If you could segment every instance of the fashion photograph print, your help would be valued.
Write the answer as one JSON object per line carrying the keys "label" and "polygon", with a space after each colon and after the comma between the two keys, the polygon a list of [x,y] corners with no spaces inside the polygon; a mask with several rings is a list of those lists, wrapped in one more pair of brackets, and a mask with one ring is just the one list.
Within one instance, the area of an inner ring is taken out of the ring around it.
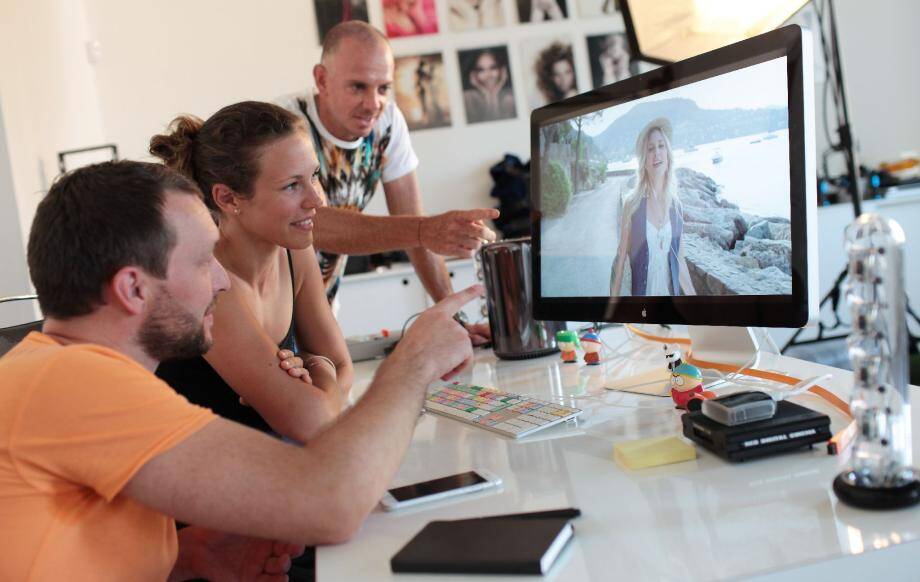
{"label": "fashion photograph print", "polygon": [[513,82],[508,57],[508,50],[506,46],[500,45],[458,51],[459,68],[467,123],[472,124],[510,119],[517,117]]}
{"label": "fashion photograph print", "polygon": [[451,126],[451,119],[449,97],[444,75],[444,65],[441,53],[396,57],[395,61],[394,84],[396,103],[403,114],[410,130],[419,130]]}

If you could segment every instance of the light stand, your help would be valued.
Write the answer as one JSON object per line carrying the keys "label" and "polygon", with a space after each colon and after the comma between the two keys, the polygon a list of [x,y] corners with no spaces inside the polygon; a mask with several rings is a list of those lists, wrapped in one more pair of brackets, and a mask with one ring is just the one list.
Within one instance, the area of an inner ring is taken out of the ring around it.
{"label": "light stand", "polygon": [[[826,36],[823,11],[820,5],[820,0],[815,0],[814,8],[818,21],[819,35],[826,68],[825,85],[825,94],[832,88],[838,126],[837,131],[839,140],[837,145],[830,144],[830,135],[827,130],[826,111],[823,116],[826,136],[830,147],[834,150],[843,152],[845,158],[848,180],[848,189],[850,193],[855,219],[862,215],[861,202],[861,191],[854,148],[840,60],[837,26],[833,0],[826,0],[830,30],[830,39]],[[824,336],[825,329],[834,329],[842,325],[837,311],[839,303],[841,286],[848,275],[845,266],[831,288],[819,303],[819,314],[830,300],[836,323],[828,328],[819,320],[817,337],[809,340],[797,341],[805,328],[798,329],[782,348],[781,352],[785,353],[790,347],[846,338],[848,334],[841,334],[833,336]]]}
{"label": "light stand", "polygon": [[[833,0],[826,0],[830,39],[825,32],[824,11],[820,6],[820,0],[815,0],[815,11],[818,21],[821,41],[827,72],[824,93],[832,87],[838,127],[838,144],[829,146],[834,150],[842,152],[845,158],[849,190],[854,213],[854,220],[862,214],[862,188],[858,173],[859,164],[853,147],[852,126],[850,122],[839,51],[838,34]],[[839,334],[825,337],[824,331],[835,329],[843,325],[838,313],[842,285],[847,277],[847,268],[844,267],[829,291],[820,302],[819,313],[830,300],[835,322],[829,327],[819,320],[817,336],[807,340],[798,340],[805,328],[798,329],[782,348],[780,353],[785,353],[790,347],[806,345],[847,338],[849,334]],[[905,298],[906,315],[912,318],[919,325],[920,318],[910,307],[909,298]],[[907,329],[911,347],[917,345],[918,338]],[[825,130],[829,145],[831,140],[827,128],[825,115]]]}
{"label": "light stand", "polygon": [[820,37],[826,66],[829,67],[825,87],[832,86],[834,93],[835,110],[838,118],[838,144],[833,149],[844,153],[848,180],[848,186],[854,211],[854,219],[862,214],[861,203],[862,198],[861,194],[862,190],[858,172],[859,167],[854,148],[851,124],[848,111],[848,102],[846,97],[839,49],[838,34],[833,0],[826,0],[830,32],[830,39],[826,39],[823,12],[819,5],[821,0],[815,0],[815,11],[819,22]]}

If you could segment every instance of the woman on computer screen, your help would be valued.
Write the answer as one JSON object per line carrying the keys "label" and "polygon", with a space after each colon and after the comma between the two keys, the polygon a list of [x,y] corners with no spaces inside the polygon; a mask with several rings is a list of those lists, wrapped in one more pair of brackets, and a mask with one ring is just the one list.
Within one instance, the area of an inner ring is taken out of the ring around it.
{"label": "woman on computer screen", "polygon": [[[684,257],[683,238],[683,209],[678,197],[672,143],[673,131],[669,119],[661,117],[649,122],[639,134],[636,145],[638,165],[635,188],[624,199],[619,219],[619,242],[611,276],[611,295],[654,296],[693,295],[695,292]],[[627,258],[630,269],[630,288],[628,292],[621,291]]]}

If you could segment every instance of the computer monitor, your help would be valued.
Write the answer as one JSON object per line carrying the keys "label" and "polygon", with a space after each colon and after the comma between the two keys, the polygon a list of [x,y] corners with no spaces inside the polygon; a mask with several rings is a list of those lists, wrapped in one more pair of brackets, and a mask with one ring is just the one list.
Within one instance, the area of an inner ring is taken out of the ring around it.
{"label": "computer monitor", "polygon": [[[810,33],[797,26],[789,26],[532,111],[531,122],[533,225],[533,273],[534,317],[546,320],[669,323],[696,326],[742,326],[801,327],[818,308],[813,73]],[[734,339],[723,329],[719,334],[731,349]]]}

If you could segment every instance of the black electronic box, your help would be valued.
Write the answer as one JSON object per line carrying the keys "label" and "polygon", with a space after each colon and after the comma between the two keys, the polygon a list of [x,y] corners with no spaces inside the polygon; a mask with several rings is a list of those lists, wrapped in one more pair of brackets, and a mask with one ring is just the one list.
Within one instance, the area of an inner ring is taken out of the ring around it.
{"label": "black electronic box", "polygon": [[688,438],[732,462],[737,462],[801,448],[829,440],[832,436],[830,429],[830,418],[826,415],[787,401],[779,401],[777,405],[776,413],[772,418],[755,422],[733,426],[723,425],[703,415],[701,411],[689,412],[682,416],[683,434]]}

